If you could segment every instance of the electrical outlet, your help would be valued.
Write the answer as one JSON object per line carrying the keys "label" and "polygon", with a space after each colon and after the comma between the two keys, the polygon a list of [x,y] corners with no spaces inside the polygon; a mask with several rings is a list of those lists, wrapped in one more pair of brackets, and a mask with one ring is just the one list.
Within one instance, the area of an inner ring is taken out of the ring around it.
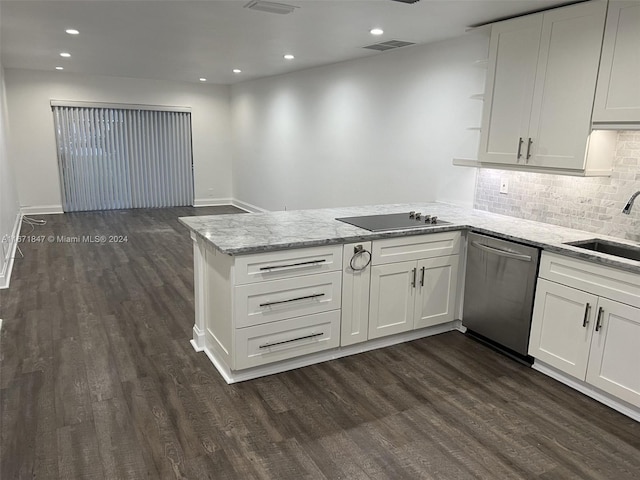
{"label": "electrical outlet", "polygon": [[508,194],[508,180],[506,177],[502,177],[500,183],[500,193],[503,194]]}

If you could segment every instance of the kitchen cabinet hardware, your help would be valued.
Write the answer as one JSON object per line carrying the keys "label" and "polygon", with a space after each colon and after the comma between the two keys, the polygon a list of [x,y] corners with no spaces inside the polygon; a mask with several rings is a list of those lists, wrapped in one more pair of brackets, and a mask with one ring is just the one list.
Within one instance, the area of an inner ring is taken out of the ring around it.
{"label": "kitchen cabinet hardware", "polygon": [[325,296],[325,293],[318,293],[320,294],[316,294],[298,297],[290,299],[270,302],[262,303],[258,305],[261,307],[271,306],[275,305],[288,303],[298,301],[310,299],[317,298],[324,296]]}
{"label": "kitchen cabinet hardware", "polygon": [[585,308],[584,316],[582,326],[586,328],[587,324],[588,326],[589,321],[588,316],[589,318],[590,307],[591,309],[590,303],[587,302]]}
{"label": "kitchen cabinet hardware", "polygon": [[323,331],[318,333],[312,333],[312,334],[287,340],[277,342],[269,343],[264,344],[259,346],[260,349],[273,347],[274,346],[285,344],[297,341],[313,338],[315,338],[323,335]]}
{"label": "kitchen cabinet hardware", "polygon": [[426,267],[424,265],[421,269],[421,277],[420,286],[422,287],[424,286],[425,274]]}
{"label": "kitchen cabinet hardware", "polygon": [[322,263],[326,262],[326,259],[318,259],[309,261],[293,263],[289,264],[277,265],[272,266],[260,267],[261,271],[269,270],[273,270],[277,269],[295,267],[309,265],[313,265]]}
{"label": "kitchen cabinet hardware", "polygon": [[412,280],[411,285],[414,289],[416,286],[416,280],[417,272],[417,268],[413,268],[412,271]]}
{"label": "kitchen cabinet hardware", "polygon": [[522,153],[523,137],[519,137],[517,153],[517,159],[519,159],[522,157]]}
{"label": "kitchen cabinet hardware", "polygon": [[530,138],[528,138],[527,150],[526,155],[526,160],[529,160],[531,157],[531,147],[533,143],[533,140]]}
{"label": "kitchen cabinet hardware", "polygon": [[602,319],[604,312],[604,308],[599,306],[597,319],[596,323],[595,330],[597,333],[602,327]]}

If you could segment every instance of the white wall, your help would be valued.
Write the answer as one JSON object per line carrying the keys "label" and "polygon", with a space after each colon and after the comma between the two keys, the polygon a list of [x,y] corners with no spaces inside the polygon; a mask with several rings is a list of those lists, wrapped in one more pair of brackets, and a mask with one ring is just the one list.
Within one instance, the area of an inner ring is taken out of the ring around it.
{"label": "white wall", "polygon": [[477,154],[477,132],[468,132],[467,127],[480,125],[481,101],[468,99],[471,94],[483,92],[485,71],[472,66],[473,61],[487,57],[488,38],[476,32],[470,35],[430,45],[415,46],[362,59],[234,85],[231,90],[232,129],[234,137],[233,162],[233,192],[236,199],[270,210],[292,209],[435,200],[472,206],[474,194],[475,169],[452,166],[452,157],[474,158]]}
{"label": "white wall", "polygon": [[231,196],[231,140],[228,86],[169,82],[165,81],[70,74],[62,72],[49,72],[7,69],[5,73],[11,135],[10,151],[15,170],[19,197],[25,212],[43,212],[60,210],[61,198],[52,112],[49,100],[65,100],[156,105],[190,106],[192,115],[192,132],[195,190],[196,201],[205,201],[218,199],[228,200]]}
{"label": "white wall", "polygon": [[4,71],[0,64],[0,288],[7,286],[9,279],[11,258],[14,253],[15,243],[13,237],[16,233],[13,228],[19,228],[18,222],[20,209],[16,190],[14,186],[15,180],[9,159],[7,146],[8,136],[7,108],[4,77]]}

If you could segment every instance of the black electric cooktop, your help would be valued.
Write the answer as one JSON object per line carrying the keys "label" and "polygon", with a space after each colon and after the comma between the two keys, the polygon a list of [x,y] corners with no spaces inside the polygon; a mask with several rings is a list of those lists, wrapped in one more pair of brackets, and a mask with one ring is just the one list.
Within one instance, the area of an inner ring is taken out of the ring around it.
{"label": "black electric cooktop", "polygon": [[414,212],[407,212],[405,213],[389,214],[336,218],[336,220],[344,222],[366,230],[375,232],[382,231],[423,228],[427,228],[449,224],[451,223],[437,219],[434,224],[432,216]]}

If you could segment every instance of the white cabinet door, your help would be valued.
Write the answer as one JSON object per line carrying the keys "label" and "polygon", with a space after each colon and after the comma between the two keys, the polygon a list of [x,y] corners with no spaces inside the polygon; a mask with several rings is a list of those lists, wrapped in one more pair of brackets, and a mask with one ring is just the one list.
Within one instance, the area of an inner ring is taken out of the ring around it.
{"label": "white cabinet door", "polygon": [[591,118],[599,64],[606,9],[606,2],[587,2],[587,3],[545,12],[542,33],[529,131],[525,152],[529,151],[530,157],[524,159],[529,166],[582,170],[585,166],[585,156],[587,141],[591,126]]}
{"label": "white cabinet door", "polygon": [[541,13],[498,23],[492,26],[485,94],[479,154],[479,160],[485,162],[514,164],[519,162],[523,163],[523,153],[526,149],[526,138],[528,133],[540,39],[543,17]]}
{"label": "white cabinet door", "polygon": [[589,358],[586,381],[591,384],[636,406],[640,407],[640,309],[606,299],[600,298],[598,304],[598,318],[596,327],[599,331],[594,331]]}
{"label": "white cabinet door", "polygon": [[597,296],[539,278],[537,285],[532,321],[529,349],[529,354],[535,358],[581,380],[585,379],[590,346],[598,300]]}
{"label": "white cabinet door", "polygon": [[[368,330],[371,266],[366,264],[371,262],[371,242],[358,242],[360,243],[344,244],[343,259],[342,303],[341,314],[341,328],[340,345],[344,346],[362,342],[368,340]],[[362,252],[356,254],[354,249],[364,248]]]}
{"label": "white cabinet door", "polygon": [[376,338],[408,331],[413,329],[415,289],[414,285],[417,275],[417,263],[413,261],[374,266],[371,270],[371,280],[369,322],[369,339]]}
{"label": "white cabinet door", "polygon": [[455,312],[459,258],[458,254],[439,258],[420,260],[417,265],[417,274],[418,278],[416,287],[417,291],[414,321],[414,328],[422,328],[452,321],[455,319]]}
{"label": "white cabinet door", "polygon": [[640,122],[640,2],[634,0],[630,1],[611,1],[609,5],[597,90],[593,118],[593,122]]}

